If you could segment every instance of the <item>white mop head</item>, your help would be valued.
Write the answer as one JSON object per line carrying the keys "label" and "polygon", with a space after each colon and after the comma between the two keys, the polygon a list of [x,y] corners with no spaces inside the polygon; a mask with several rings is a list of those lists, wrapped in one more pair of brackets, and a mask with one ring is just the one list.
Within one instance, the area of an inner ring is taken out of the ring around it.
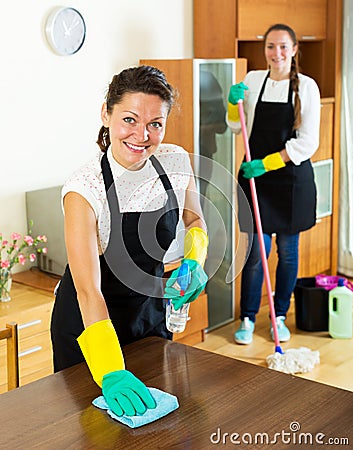
{"label": "white mop head", "polygon": [[267,357],[266,360],[269,368],[289,374],[310,372],[314,368],[315,364],[320,364],[320,356],[319,351],[313,351],[305,347],[301,347],[297,349],[289,349],[284,352],[284,354],[277,352]]}

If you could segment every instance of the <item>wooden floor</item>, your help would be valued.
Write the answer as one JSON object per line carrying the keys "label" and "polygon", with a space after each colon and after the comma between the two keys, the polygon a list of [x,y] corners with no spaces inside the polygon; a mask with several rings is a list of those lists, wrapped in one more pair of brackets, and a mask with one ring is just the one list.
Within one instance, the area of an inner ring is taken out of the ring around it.
{"label": "wooden floor", "polygon": [[[291,304],[286,323],[291,332],[291,341],[281,344],[282,349],[306,347],[312,350],[320,350],[320,364],[315,366],[311,372],[297,375],[301,377],[353,391],[353,339],[332,339],[327,332],[306,332],[295,328],[294,304]],[[234,342],[234,333],[239,325],[239,320],[207,333],[205,341],[195,346],[195,347],[207,350],[258,365],[267,366],[266,357],[274,352],[275,348],[274,343],[271,339],[269,331],[269,318],[268,307],[261,308],[257,318],[253,342],[249,345],[239,345]]]}

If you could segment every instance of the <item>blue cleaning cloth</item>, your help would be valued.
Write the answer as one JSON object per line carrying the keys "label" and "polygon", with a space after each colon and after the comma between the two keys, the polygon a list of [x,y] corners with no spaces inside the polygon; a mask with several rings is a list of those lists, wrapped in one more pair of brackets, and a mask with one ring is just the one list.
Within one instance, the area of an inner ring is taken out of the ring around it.
{"label": "blue cleaning cloth", "polygon": [[162,391],[156,388],[148,388],[156,402],[157,406],[153,409],[149,409],[142,415],[129,416],[125,415],[121,416],[117,416],[114,412],[110,410],[103,396],[100,396],[93,400],[93,405],[101,409],[107,410],[107,413],[114,419],[132,428],[136,428],[155,421],[165,416],[178,408],[179,406],[177,397],[171,394]]}

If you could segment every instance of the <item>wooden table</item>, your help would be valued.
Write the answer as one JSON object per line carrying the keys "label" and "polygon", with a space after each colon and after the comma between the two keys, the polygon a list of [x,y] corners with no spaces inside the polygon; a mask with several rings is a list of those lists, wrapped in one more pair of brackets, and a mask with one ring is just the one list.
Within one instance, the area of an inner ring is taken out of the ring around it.
{"label": "wooden table", "polygon": [[[351,448],[353,441],[353,393],[340,389],[295,377],[184,345],[156,338],[147,338],[124,348],[127,367],[147,384],[174,394],[179,398],[180,408],[161,420],[137,429],[131,429],[113,420],[103,411],[91,405],[91,400],[100,394],[100,390],[93,381],[84,363],[45,378],[0,396],[0,448],[39,449],[135,449],[181,449],[202,450],[210,448],[267,448],[272,445],[279,449],[286,448],[303,448],[313,439],[312,448],[319,448],[316,440],[327,443],[329,439],[340,439],[340,443],[346,443],[345,448]],[[263,444],[255,446],[256,441]]]}

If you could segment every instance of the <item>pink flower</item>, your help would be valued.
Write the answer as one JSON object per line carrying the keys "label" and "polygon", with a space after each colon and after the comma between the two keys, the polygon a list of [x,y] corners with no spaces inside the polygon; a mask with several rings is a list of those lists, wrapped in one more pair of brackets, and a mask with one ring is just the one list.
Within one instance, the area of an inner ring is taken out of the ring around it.
{"label": "pink flower", "polygon": [[[0,270],[11,270],[14,265],[19,264],[24,265],[26,261],[33,262],[37,259],[37,253],[47,253],[47,248],[41,248],[41,243],[47,242],[47,237],[44,235],[39,235],[34,239],[30,232],[26,235],[22,235],[19,233],[13,232],[11,235],[11,239],[7,240],[3,240],[3,233],[0,231]],[[30,255],[27,252],[28,247],[32,247]]]}
{"label": "pink flower", "polygon": [[43,249],[42,247],[42,253],[45,254],[49,251],[48,250],[45,246]]}
{"label": "pink flower", "polygon": [[25,236],[24,235],[24,240],[27,244],[28,246],[32,246],[34,241],[33,237],[31,236],[27,236],[29,235]]}
{"label": "pink flower", "polygon": [[24,265],[26,261],[26,257],[22,254],[19,254],[18,257],[18,262],[22,265]]}
{"label": "pink flower", "polygon": [[14,232],[11,235],[11,239],[14,241],[20,240],[21,238],[21,234]]}

